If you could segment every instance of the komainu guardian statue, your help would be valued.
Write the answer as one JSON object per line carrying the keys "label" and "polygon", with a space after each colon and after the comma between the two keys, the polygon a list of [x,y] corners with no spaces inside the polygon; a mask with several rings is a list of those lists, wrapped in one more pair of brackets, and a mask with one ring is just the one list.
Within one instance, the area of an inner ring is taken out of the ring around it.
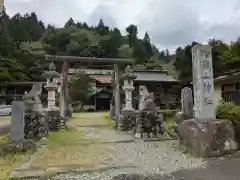
{"label": "komainu guardian statue", "polygon": [[31,100],[35,101],[34,100],[38,102],[41,101],[40,98],[40,96],[42,92],[42,84],[38,83],[34,84],[31,90],[21,98],[24,100]]}
{"label": "komainu guardian statue", "polygon": [[35,83],[32,88],[28,93],[24,94],[22,98],[25,102],[26,107],[25,112],[25,118],[24,116],[25,122],[25,126],[24,130],[25,136],[26,139],[30,139],[38,137],[43,137],[47,135],[49,131],[48,125],[47,118],[43,110],[41,102],[40,96],[42,92],[42,84],[38,83]]}
{"label": "komainu guardian statue", "polygon": [[150,136],[150,134],[153,133],[153,135],[162,134],[163,132],[163,121],[162,117],[157,111],[156,105],[154,101],[155,99],[155,95],[154,97],[153,93],[149,93],[148,88],[147,90],[146,86],[140,86],[139,91],[140,89],[139,95],[140,93],[139,109],[138,116],[136,120],[136,136],[139,137],[143,137],[144,132],[149,138]]}

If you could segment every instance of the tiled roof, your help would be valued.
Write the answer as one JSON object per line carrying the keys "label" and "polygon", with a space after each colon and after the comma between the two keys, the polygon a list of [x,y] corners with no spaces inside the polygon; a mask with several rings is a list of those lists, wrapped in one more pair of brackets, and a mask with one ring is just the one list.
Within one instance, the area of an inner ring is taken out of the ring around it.
{"label": "tiled roof", "polygon": [[233,72],[235,73],[230,73],[225,75],[219,76],[215,78],[215,82],[221,82],[219,81],[229,80],[233,78],[236,78],[240,76],[240,72]]}
{"label": "tiled roof", "polygon": [[46,84],[46,82],[39,82],[25,81],[17,81],[13,82],[4,82],[0,85],[5,86],[31,86],[36,83]]}
{"label": "tiled roof", "polygon": [[112,75],[90,75],[91,78],[97,80],[95,81],[99,81],[101,83],[106,84],[110,84],[112,81]]}
{"label": "tiled roof", "polygon": [[[158,82],[176,82],[178,81],[171,76],[169,76],[166,72],[156,71],[138,71],[134,72],[134,76],[135,74],[137,77],[134,81],[141,81]],[[91,78],[96,80],[102,83],[106,84],[110,84],[112,81],[112,75],[90,75]]]}
{"label": "tiled roof", "polygon": [[159,82],[177,82],[177,80],[173,78],[174,77],[168,75],[166,72],[150,71],[138,71],[133,73],[138,77],[133,81],[142,81]]}

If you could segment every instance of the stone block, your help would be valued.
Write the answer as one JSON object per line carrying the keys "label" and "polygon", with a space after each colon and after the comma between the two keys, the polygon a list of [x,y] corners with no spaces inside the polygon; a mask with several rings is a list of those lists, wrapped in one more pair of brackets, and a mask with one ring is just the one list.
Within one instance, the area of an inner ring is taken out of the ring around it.
{"label": "stone block", "polygon": [[182,123],[185,119],[185,117],[182,111],[180,111],[176,113],[173,120],[173,129],[175,133],[179,133],[177,131],[177,126]]}
{"label": "stone block", "polygon": [[181,92],[181,99],[182,111],[184,115],[185,115],[187,119],[189,119],[193,118],[193,98],[192,89],[187,87],[186,87],[182,89]]}
{"label": "stone block", "polygon": [[57,131],[61,129],[61,130],[66,128],[66,126],[65,121],[67,120],[60,115],[60,111],[58,110],[49,110],[51,111],[47,111],[46,114],[48,121],[49,130],[52,131]]}
{"label": "stone block", "polygon": [[238,149],[238,144],[235,139],[235,135],[234,128],[230,121],[226,120],[211,120],[203,122],[196,119],[189,119],[191,120],[186,120],[177,126],[177,128],[179,135],[179,141],[180,149],[184,149],[184,151],[187,151],[195,155],[195,156],[206,157],[218,156],[231,151]]}
{"label": "stone block", "polygon": [[0,154],[5,154],[11,152],[20,152],[25,151],[30,149],[35,150],[36,150],[36,145],[32,140],[28,140],[24,139],[24,140],[12,142],[5,143],[1,143],[0,146]]}

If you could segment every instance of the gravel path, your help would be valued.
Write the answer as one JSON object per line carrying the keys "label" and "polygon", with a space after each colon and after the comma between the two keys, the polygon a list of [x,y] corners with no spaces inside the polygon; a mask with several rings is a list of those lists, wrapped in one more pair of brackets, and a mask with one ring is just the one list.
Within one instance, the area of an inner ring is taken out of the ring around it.
{"label": "gravel path", "polygon": [[[181,153],[177,148],[177,141],[172,140],[149,142],[145,142],[139,139],[133,141],[132,136],[125,133],[119,133],[114,130],[110,129],[94,127],[88,128],[86,127],[84,130],[87,136],[101,138],[102,141],[115,142],[115,143],[108,143],[109,148],[114,151],[111,160],[105,161],[105,168],[103,169],[90,172],[74,172],[58,175],[48,179],[51,180],[240,180],[240,171],[238,167],[240,167],[240,154],[236,153],[235,155],[222,158],[214,158],[206,160],[200,159]],[[122,141],[129,141],[125,143],[119,143]]]}
{"label": "gravel path", "polygon": [[109,166],[109,168],[102,171],[95,172],[75,173],[62,174],[50,179],[52,180],[142,180],[212,180],[240,180],[240,154],[236,154],[233,156],[222,158],[214,158],[203,161],[181,153],[175,149],[177,143],[173,141],[157,142],[149,142],[137,141],[139,142],[120,144],[111,144],[110,147],[117,151],[117,156],[113,156],[113,160],[106,162]]}
{"label": "gravel path", "polygon": [[[74,173],[62,174],[50,179],[55,180],[75,179],[84,180],[99,180],[122,179],[127,179],[123,174],[136,174],[135,180],[139,180],[143,177],[151,176],[150,179],[157,175],[164,176],[180,169],[189,169],[201,167],[205,167],[205,163],[201,159],[197,159],[190,156],[185,155],[176,149],[176,141],[150,142],[145,142],[142,140],[137,140],[133,142],[121,143],[120,144],[121,140],[132,139],[132,136],[120,133],[113,130],[106,130],[108,129],[101,130],[99,129],[95,130],[91,129],[85,131],[89,133],[90,131],[95,132],[91,134],[105,140],[107,137],[109,142],[119,141],[119,143],[109,144],[109,148],[115,152],[112,156],[112,159],[106,162],[107,168],[102,171],[87,173]],[[135,178],[131,176],[129,180]]]}

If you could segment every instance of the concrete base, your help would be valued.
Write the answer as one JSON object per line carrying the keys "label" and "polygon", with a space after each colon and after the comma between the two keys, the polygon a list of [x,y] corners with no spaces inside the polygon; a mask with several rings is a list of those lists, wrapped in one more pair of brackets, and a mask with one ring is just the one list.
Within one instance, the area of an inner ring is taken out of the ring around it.
{"label": "concrete base", "polygon": [[226,120],[214,120],[202,122],[195,119],[189,119],[191,120],[186,120],[179,124],[177,128],[179,135],[179,141],[180,149],[187,151],[191,153],[196,156],[205,157],[209,157],[218,156],[228,152],[234,151],[234,150],[238,149],[238,145],[235,139],[235,135],[234,128],[230,121]]}
{"label": "concrete base", "polygon": [[29,149],[35,150],[36,149],[36,145],[32,140],[22,139],[24,140],[14,142],[2,143],[0,145],[0,153],[3,154],[10,152],[18,152],[25,151]]}
{"label": "concrete base", "polygon": [[131,108],[132,109],[124,108],[122,109],[122,113],[131,113],[135,111],[135,109]]}

